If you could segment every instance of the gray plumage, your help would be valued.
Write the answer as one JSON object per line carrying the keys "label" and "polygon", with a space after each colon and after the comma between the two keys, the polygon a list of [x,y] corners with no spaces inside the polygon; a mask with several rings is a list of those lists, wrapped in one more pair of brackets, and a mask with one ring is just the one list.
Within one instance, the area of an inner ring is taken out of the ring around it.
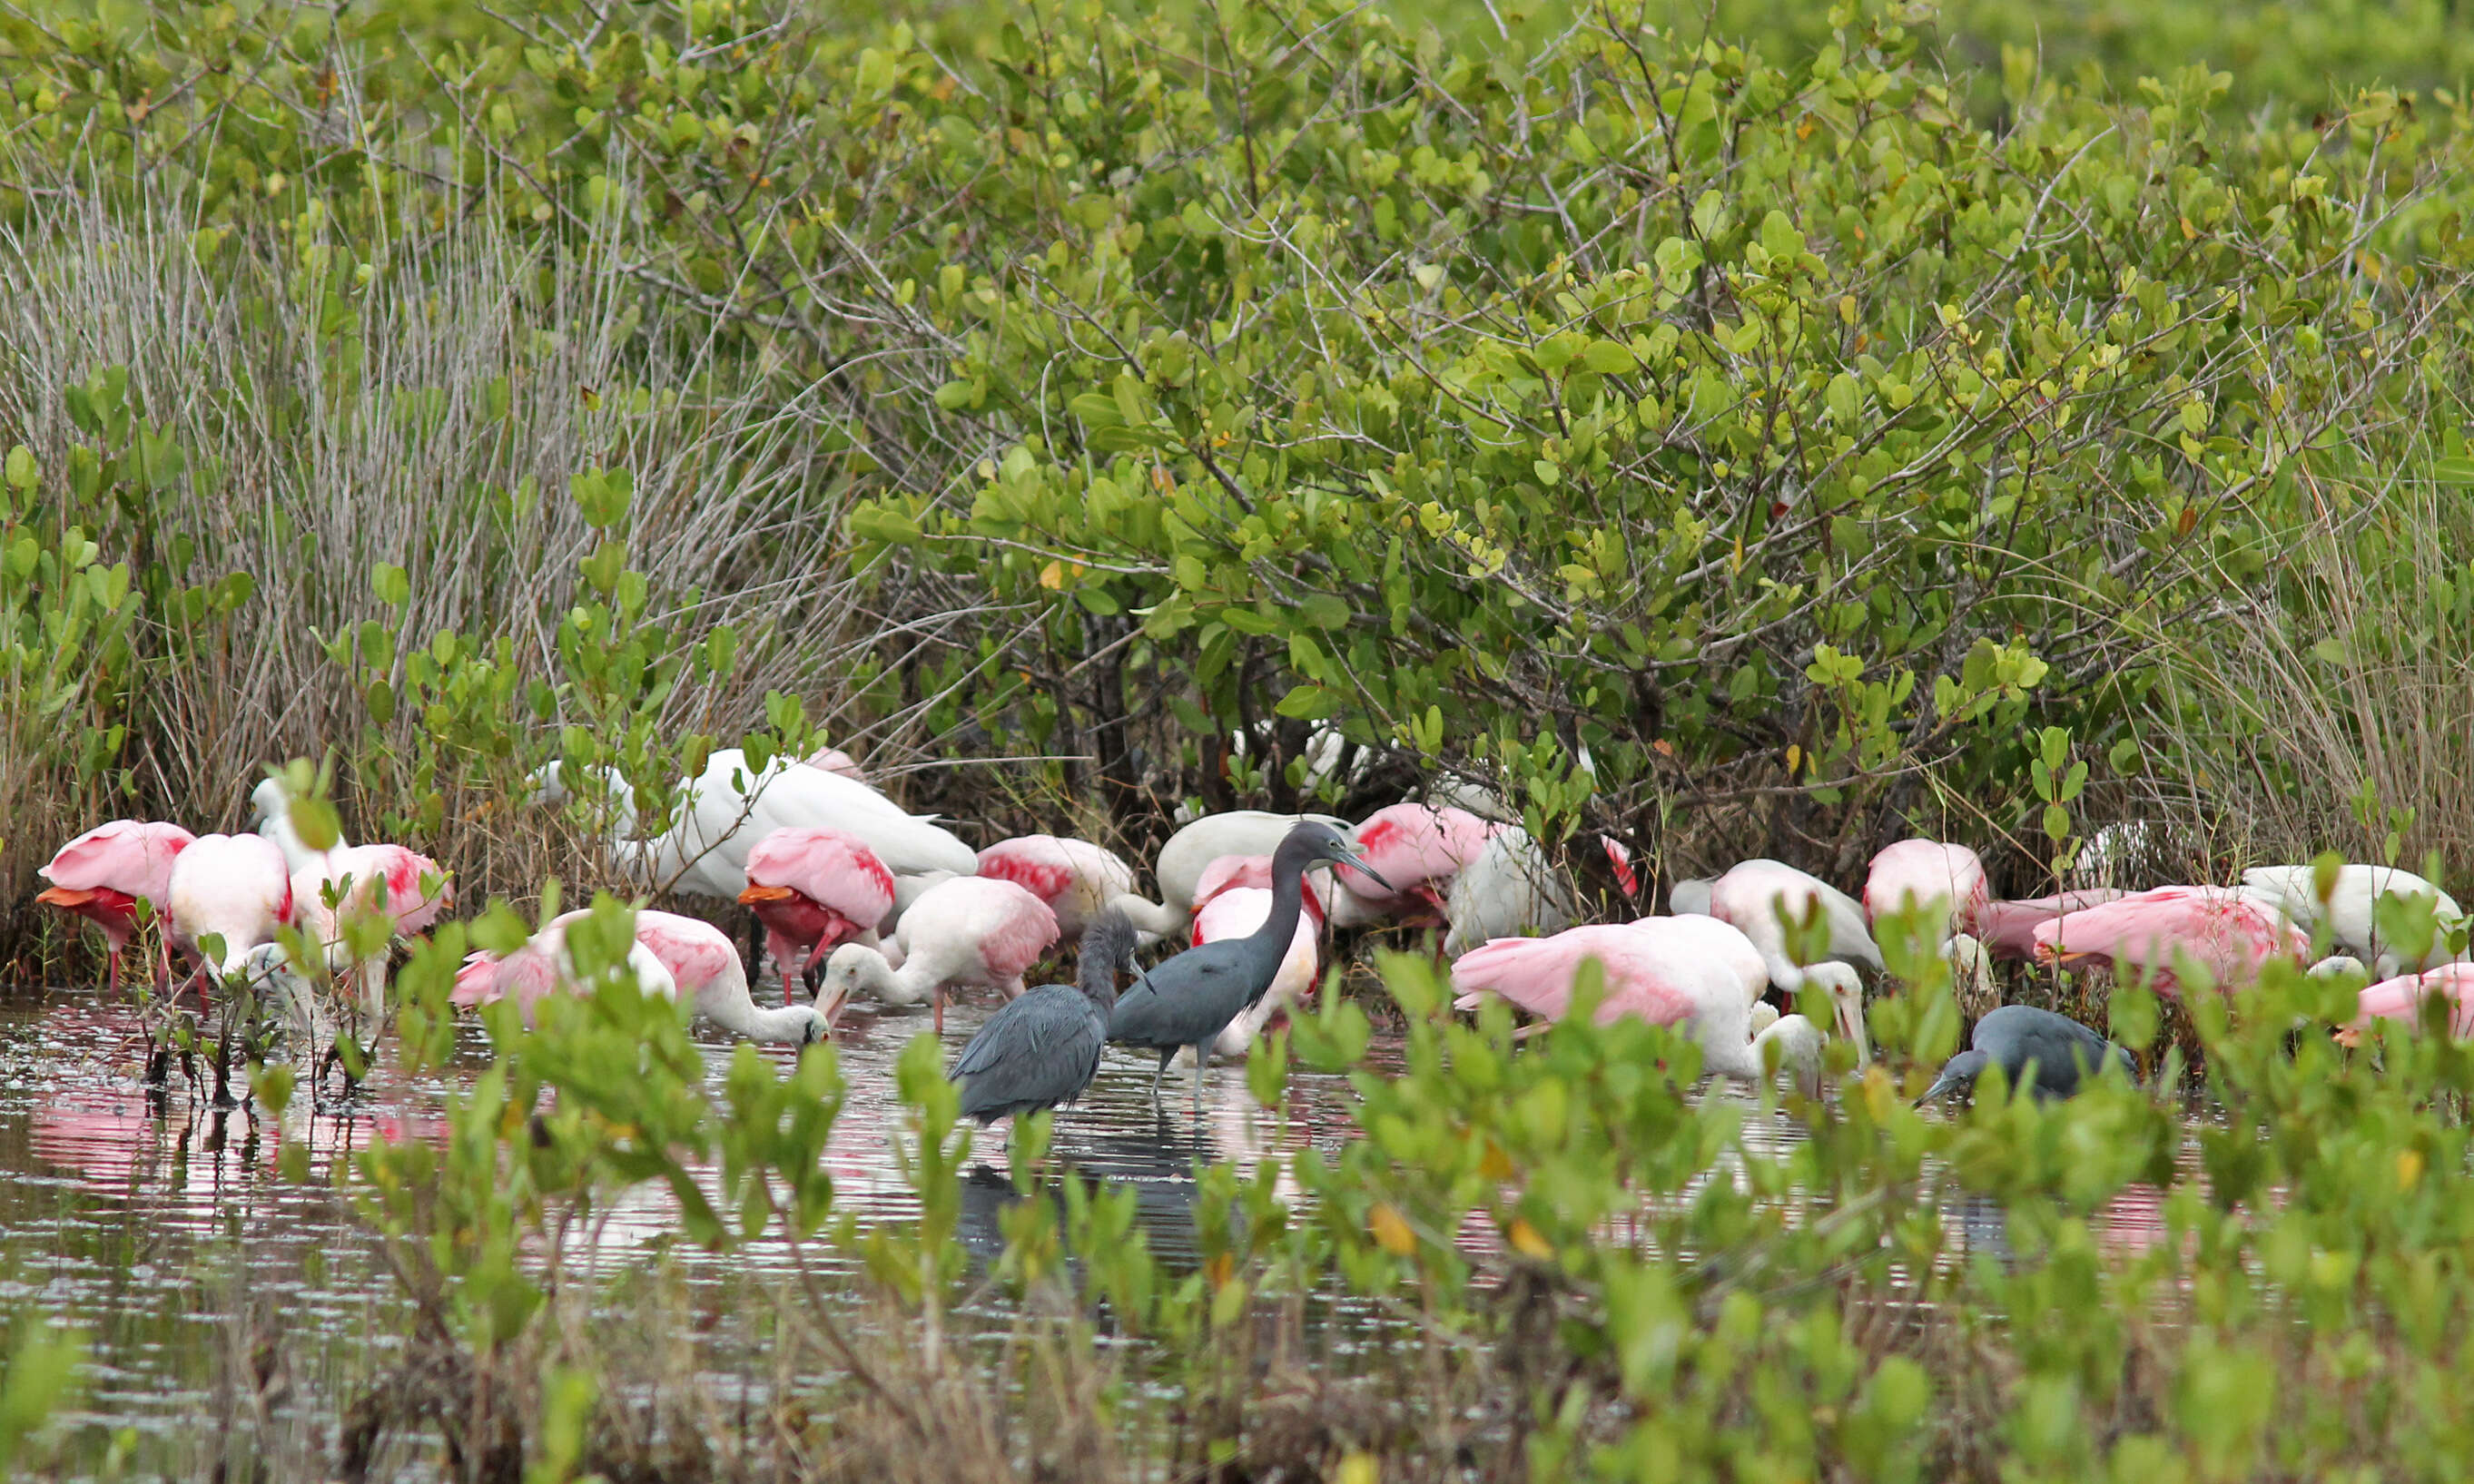
{"label": "gray plumage", "polygon": [[1274,850],[1271,872],[1273,901],[1263,924],[1248,937],[1217,941],[1182,952],[1139,976],[1119,1001],[1110,1021],[1108,1039],[1119,1044],[1157,1051],[1160,1060],[1152,1090],[1178,1050],[1193,1046],[1197,1059],[1194,1097],[1197,1116],[1209,1047],[1229,1023],[1265,995],[1293,942],[1300,911],[1303,874],[1314,865],[1346,860],[1391,891],[1391,885],[1367,868],[1354,845],[1327,825],[1309,820],[1293,827]]}
{"label": "gray plumage", "polygon": [[1116,1000],[1118,972],[1131,961],[1136,931],[1122,912],[1104,910],[1082,934],[1076,985],[1048,984],[1031,989],[991,1015],[958,1056],[948,1076],[961,1085],[960,1113],[987,1125],[999,1119],[1077,1101],[1097,1074]]}
{"label": "gray plumage", "polygon": [[1989,1065],[2001,1065],[2013,1089],[2019,1088],[2033,1065],[2033,1080],[2026,1084],[2038,1099],[2068,1098],[2099,1073],[2108,1056],[2116,1060],[2127,1079],[2136,1082],[2138,1066],[2131,1053],[2067,1017],[2032,1007],[2013,1005],[1995,1008],[1977,1023],[1970,1049],[1952,1058],[1918,1104],[1951,1093],[1971,1097],[1977,1079]]}

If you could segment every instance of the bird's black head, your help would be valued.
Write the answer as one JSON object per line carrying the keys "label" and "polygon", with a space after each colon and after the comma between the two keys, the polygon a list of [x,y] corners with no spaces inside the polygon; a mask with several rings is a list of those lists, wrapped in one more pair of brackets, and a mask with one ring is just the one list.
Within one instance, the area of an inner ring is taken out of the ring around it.
{"label": "bird's black head", "polygon": [[1985,1051],[1970,1049],[1957,1054],[1947,1063],[1935,1081],[1916,1103],[1918,1107],[1947,1094],[1954,1093],[1962,1097],[1971,1096],[1977,1079],[1992,1060]]}
{"label": "bird's black head", "polygon": [[1397,890],[1393,884],[1366,866],[1363,850],[1338,830],[1319,821],[1305,820],[1296,825],[1283,839],[1275,855],[1275,869],[1283,857],[1295,861],[1294,869],[1301,871],[1318,865],[1346,863],[1389,891]]}

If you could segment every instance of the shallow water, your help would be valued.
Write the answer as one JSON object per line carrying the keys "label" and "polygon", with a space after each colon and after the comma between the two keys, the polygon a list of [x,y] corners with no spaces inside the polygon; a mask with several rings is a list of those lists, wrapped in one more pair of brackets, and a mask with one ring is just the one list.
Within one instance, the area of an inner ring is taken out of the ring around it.
{"label": "shallow water", "polygon": [[[378,1243],[335,1187],[336,1165],[374,1137],[436,1135],[446,1094],[487,1064],[486,1041],[469,1024],[446,1075],[416,1084],[382,1070],[346,1113],[311,1113],[302,1097],[282,1125],[190,1104],[176,1074],[168,1109],[158,1117],[137,1081],[133,1019],[90,992],[67,990],[0,1002],[0,1309],[77,1327],[89,1346],[87,1386],[65,1425],[123,1436],[117,1449],[153,1475],[216,1457],[212,1430],[248,1408],[264,1427],[288,1419],[304,1472],[317,1473],[346,1396],[397,1347],[404,1318]],[[1294,1072],[1284,1118],[1251,1101],[1239,1065],[1211,1070],[1199,1123],[1189,1113],[1190,1073],[1172,1068],[1163,1104],[1151,1101],[1152,1059],[1112,1051],[1085,1103],[1056,1119],[1055,1151],[1087,1174],[1131,1186],[1151,1249],[1173,1268],[1195,1262],[1193,1164],[1280,1158],[1308,1143],[1332,1151],[1350,1136],[1352,1094],[1344,1077]],[[827,1149],[838,1205],[866,1223],[916,1213],[886,1141],[902,1116],[892,1097],[894,1059],[930,1022],[924,1011],[874,1013],[855,1005],[838,1039],[848,1101]],[[725,1312],[746,1280],[788,1273],[787,1244],[755,1242],[721,1259],[675,1243],[679,1278],[707,1312]],[[963,1189],[961,1239],[983,1261],[1003,1249],[999,1214],[1013,1196],[1000,1135],[981,1135]],[[617,1208],[601,1233],[603,1256],[616,1258],[674,1230],[669,1196],[653,1189]],[[2162,1232],[2154,1192],[2131,1191],[2097,1220],[2098,1239],[2134,1251]],[[1998,1208],[1961,1198],[1946,1213],[1952,1259],[2003,1248]],[[1748,1148],[1783,1147],[1802,1136],[1794,1119],[1747,1113]],[[1344,1353],[1388,1328],[1372,1313],[1340,1309],[1332,1352]],[[949,1008],[948,1046],[959,1047],[994,1004],[959,1002]],[[716,1084],[735,1046],[726,1036],[703,1034]],[[1476,1220],[1460,1237],[1472,1250],[1497,1246],[1492,1224]],[[1399,1042],[1378,1032],[1370,1063],[1396,1066]]]}

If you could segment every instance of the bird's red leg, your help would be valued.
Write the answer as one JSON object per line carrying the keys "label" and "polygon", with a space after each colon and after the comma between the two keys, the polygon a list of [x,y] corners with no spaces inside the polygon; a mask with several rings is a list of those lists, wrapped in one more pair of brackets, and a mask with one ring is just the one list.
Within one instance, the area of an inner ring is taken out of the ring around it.
{"label": "bird's red leg", "polygon": [[107,957],[108,967],[108,996],[117,999],[120,992],[121,965],[121,952],[117,946],[108,947]]}
{"label": "bird's red leg", "polygon": [[943,990],[939,988],[933,993],[934,1017],[934,1032],[941,1037],[945,997]]}

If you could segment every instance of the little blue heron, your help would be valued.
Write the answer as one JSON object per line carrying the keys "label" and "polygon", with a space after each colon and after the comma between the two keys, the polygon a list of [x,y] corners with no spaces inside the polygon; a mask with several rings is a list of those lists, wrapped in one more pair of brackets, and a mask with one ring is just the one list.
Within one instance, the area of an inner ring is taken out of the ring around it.
{"label": "little blue heron", "polygon": [[1169,959],[1139,977],[1119,1001],[1110,1021],[1108,1039],[1116,1043],[1158,1051],[1159,1063],[1152,1089],[1156,1099],[1161,1078],[1178,1051],[1191,1046],[1197,1055],[1193,1111],[1200,1117],[1201,1086],[1210,1047],[1225,1027],[1268,992],[1292,945],[1301,909],[1304,873],[1318,864],[1347,862],[1391,890],[1391,884],[1365,867],[1361,850],[1331,826],[1310,820],[1292,826],[1273,853],[1272,902],[1269,918],[1250,935],[1205,944]]}
{"label": "little blue heron", "polygon": [[1044,984],[1007,1003],[983,1024],[954,1064],[950,1077],[961,1085],[960,1113],[985,1125],[1007,1117],[1077,1101],[1097,1073],[1117,998],[1117,974],[1131,960],[1136,929],[1126,915],[1109,908],[1095,918],[1081,939],[1077,986]]}
{"label": "little blue heron", "polygon": [[2097,1075],[2109,1056],[2117,1061],[2126,1076],[2135,1082],[2138,1068],[2131,1053],[2067,1017],[2034,1007],[2010,1005],[1992,1010],[1977,1023],[1970,1049],[1952,1058],[1917,1106],[1951,1092],[1971,1097],[1977,1079],[1989,1065],[2001,1065],[2014,1090],[2027,1078],[2030,1065],[2034,1069],[2032,1081],[2025,1083],[2039,1099],[2069,1098]]}

